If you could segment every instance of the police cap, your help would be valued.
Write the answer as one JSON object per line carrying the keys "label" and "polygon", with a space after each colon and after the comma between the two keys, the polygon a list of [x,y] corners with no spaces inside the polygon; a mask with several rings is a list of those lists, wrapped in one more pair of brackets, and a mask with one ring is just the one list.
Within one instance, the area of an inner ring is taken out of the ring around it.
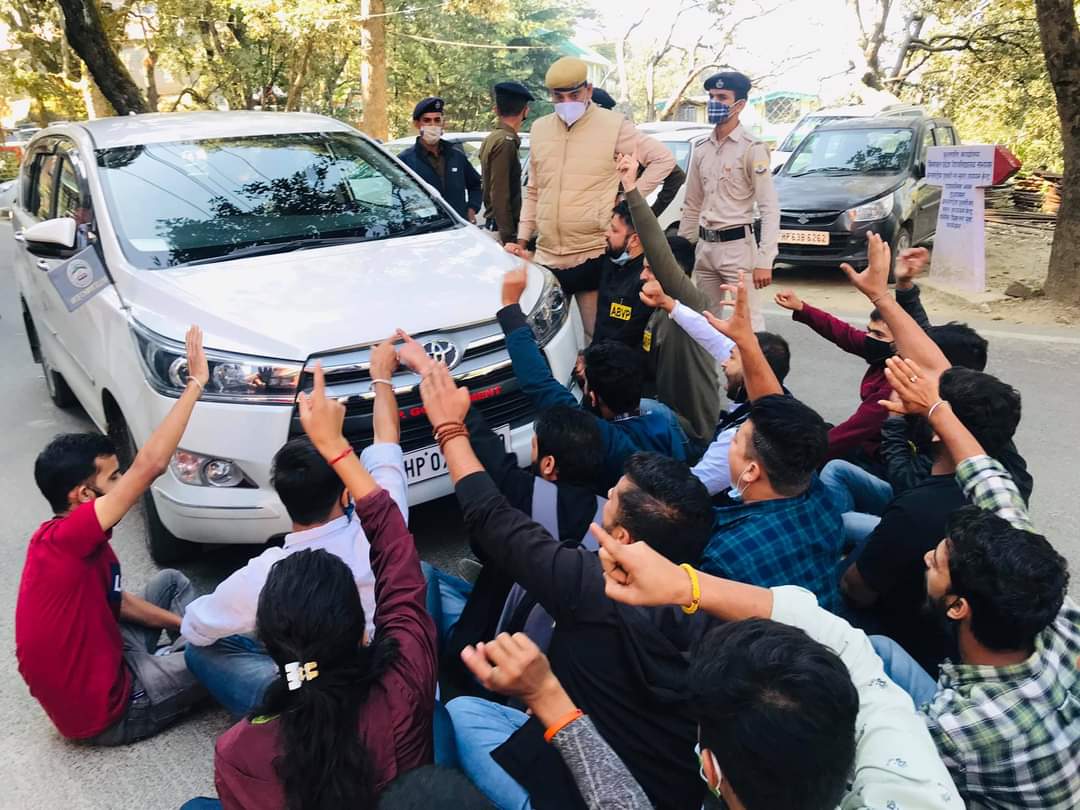
{"label": "police cap", "polygon": [[528,101],[535,100],[533,95],[525,85],[519,82],[513,81],[506,81],[494,84],[493,91],[497,94],[503,94],[522,97]]}
{"label": "police cap", "polygon": [[442,98],[436,97],[429,97],[422,100],[414,107],[413,116],[413,121],[417,120],[423,115],[427,113],[442,113],[444,109],[444,102]]}
{"label": "police cap", "polygon": [[601,88],[594,87],[592,94],[592,101],[602,108],[610,110],[616,106],[616,101],[608,92]]}
{"label": "police cap", "polygon": [[751,88],[751,80],[744,74],[733,71],[715,73],[704,81],[704,90],[709,91],[715,89],[726,89],[734,92],[736,99],[746,98]]}
{"label": "police cap", "polygon": [[562,57],[552,64],[545,75],[545,86],[552,90],[559,90],[563,91],[576,89],[587,82],[587,66],[585,62],[575,57]]}

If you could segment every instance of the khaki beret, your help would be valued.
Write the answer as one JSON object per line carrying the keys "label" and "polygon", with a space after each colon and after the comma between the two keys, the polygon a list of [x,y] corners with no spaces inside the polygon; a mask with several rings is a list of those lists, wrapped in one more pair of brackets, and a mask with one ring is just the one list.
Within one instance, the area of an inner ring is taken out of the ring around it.
{"label": "khaki beret", "polygon": [[562,57],[552,64],[546,73],[545,82],[546,87],[553,90],[562,90],[575,89],[587,82],[587,66],[585,62],[577,58],[571,57]]}

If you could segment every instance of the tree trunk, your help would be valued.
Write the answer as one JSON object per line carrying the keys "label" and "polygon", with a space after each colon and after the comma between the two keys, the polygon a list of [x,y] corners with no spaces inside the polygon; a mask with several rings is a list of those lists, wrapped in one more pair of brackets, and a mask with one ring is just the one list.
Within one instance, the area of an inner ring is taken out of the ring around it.
{"label": "tree trunk", "polygon": [[147,85],[146,94],[147,102],[147,106],[150,112],[158,112],[158,107],[160,98],[158,89],[156,83],[156,70],[157,58],[156,53],[148,50],[144,63],[145,78]]}
{"label": "tree trunk", "polygon": [[98,5],[96,0],[57,0],[64,14],[66,39],[83,60],[97,85],[118,115],[147,112],[146,103],[140,91],[109,41]]}
{"label": "tree trunk", "polygon": [[387,84],[386,59],[386,29],[385,0],[361,0],[361,77],[363,112],[360,128],[369,135],[384,141],[388,139]]}
{"label": "tree trunk", "polygon": [[667,99],[660,117],[660,121],[669,121],[676,112],[690,86],[704,71],[721,67],[717,62],[690,68],[678,86]]}
{"label": "tree trunk", "polygon": [[1080,305],[1080,33],[1072,0],[1034,0],[1041,39],[1049,76],[1055,92],[1063,142],[1064,175],[1061,187],[1062,198],[1055,230],[1045,287],[1047,296],[1069,304]]}
{"label": "tree trunk", "polygon": [[294,67],[289,85],[285,107],[285,111],[298,111],[308,76],[308,70],[311,54],[314,47],[314,39],[310,37],[304,43],[299,63]]}

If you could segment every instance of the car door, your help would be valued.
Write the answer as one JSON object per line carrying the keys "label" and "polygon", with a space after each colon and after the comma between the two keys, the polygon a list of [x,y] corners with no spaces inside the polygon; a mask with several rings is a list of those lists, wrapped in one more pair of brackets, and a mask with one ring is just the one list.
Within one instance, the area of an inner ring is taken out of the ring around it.
{"label": "car door", "polygon": [[913,244],[918,244],[928,239],[935,232],[942,191],[941,187],[927,183],[925,176],[929,147],[934,145],[932,124],[926,123],[920,129],[918,150],[915,164],[914,193],[915,209],[913,219]]}
{"label": "car door", "polygon": [[49,271],[59,266],[90,243],[93,223],[93,210],[77,148],[65,140],[57,140],[50,151],[43,151],[34,159],[40,162],[33,170],[34,183],[27,201],[30,205],[21,213],[26,220],[22,228],[47,219],[71,217],[77,224],[75,249],[70,251],[36,250],[24,240],[17,243],[23,255],[24,281],[31,298],[30,307],[48,365],[61,374],[74,393],[88,409],[96,405],[94,363],[101,360],[94,352],[101,342],[100,318],[92,314],[99,310],[99,303],[92,299],[72,312],[68,311],[63,299],[49,278]]}

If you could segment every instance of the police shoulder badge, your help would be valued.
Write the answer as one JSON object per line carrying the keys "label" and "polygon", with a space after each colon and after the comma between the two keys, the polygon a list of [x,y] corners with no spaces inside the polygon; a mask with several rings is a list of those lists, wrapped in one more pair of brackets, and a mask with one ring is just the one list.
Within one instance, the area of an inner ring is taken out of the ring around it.
{"label": "police shoulder badge", "polygon": [[755,174],[764,174],[768,170],[769,166],[769,162],[760,160],[753,163],[753,170]]}

